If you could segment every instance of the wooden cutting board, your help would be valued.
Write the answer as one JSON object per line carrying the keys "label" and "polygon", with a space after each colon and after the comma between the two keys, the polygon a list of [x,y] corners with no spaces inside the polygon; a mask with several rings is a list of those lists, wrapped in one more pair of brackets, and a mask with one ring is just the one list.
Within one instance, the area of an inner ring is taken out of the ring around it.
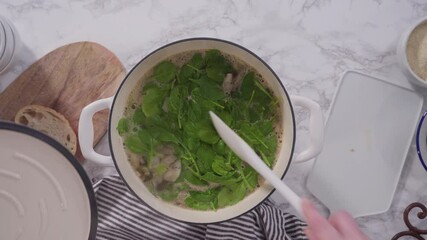
{"label": "wooden cutting board", "polygon": [[[112,96],[114,95],[120,83],[125,78],[125,68],[117,57],[110,51],[104,47],[96,43],[90,42],[77,42],[56,49],[49,53],[33,64],[26,70],[0,94],[0,119],[9,120],[13,121],[14,117],[18,110],[27,105],[33,104],[37,104],[52,108],[61,113],[67,118],[76,134],[78,129],[78,122],[82,108],[96,100]],[[96,114],[93,119],[95,134],[95,145],[105,133],[107,129],[108,119],[108,111],[106,110]],[[76,155],[77,159],[82,162],[84,160],[78,147]]]}

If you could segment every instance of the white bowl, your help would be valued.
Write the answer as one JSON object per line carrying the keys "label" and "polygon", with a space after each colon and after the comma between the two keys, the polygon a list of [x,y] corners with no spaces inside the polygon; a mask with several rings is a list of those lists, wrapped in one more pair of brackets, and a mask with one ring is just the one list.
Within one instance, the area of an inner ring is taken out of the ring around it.
{"label": "white bowl", "polygon": [[5,41],[6,43],[5,35],[4,26],[0,20],[0,60],[1,60],[4,54],[5,50]]}
{"label": "white bowl", "polygon": [[[17,32],[13,26],[10,22],[10,21],[5,18],[0,16],[0,32],[4,33],[0,33],[0,37],[2,37],[0,40],[0,74],[6,71],[6,69],[10,66],[14,59],[18,43],[18,37]],[[3,46],[3,50],[1,49]]]}
{"label": "white bowl", "polygon": [[417,152],[419,159],[421,163],[427,172],[427,122],[426,118],[427,114],[427,110],[421,118],[418,125],[416,137],[416,144]]}
{"label": "white bowl", "polygon": [[416,27],[417,27],[422,24],[427,22],[427,17],[421,19],[410,25],[410,27],[405,30],[400,39],[397,46],[397,52],[398,62],[402,70],[406,76],[407,76],[411,83],[415,84],[417,86],[423,87],[427,88],[427,80],[424,80],[415,73],[410,66],[408,60],[406,52],[407,44],[409,37]]}

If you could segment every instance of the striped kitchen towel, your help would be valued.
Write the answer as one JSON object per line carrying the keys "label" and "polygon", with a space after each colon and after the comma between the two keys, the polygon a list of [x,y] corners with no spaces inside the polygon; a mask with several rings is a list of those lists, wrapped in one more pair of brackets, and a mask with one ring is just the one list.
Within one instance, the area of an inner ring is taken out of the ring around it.
{"label": "striped kitchen towel", "polygon": [[245,214],[231,220],[219,223],[209,224],[204,225],[184,223],[170,219],[156,212],[140,201],[130,192],[122,181],[120,177],[116,176],[110,176],[103,179],[100,183],[95,186],[96,196],[98,208],[98,221],[97,240],[130,240],[151,239],[155,240],[188,239],[276,239],[299,240],[307,239],[303,232],[303,228],[307,225],[293,215],[284,212],[277,208],[268,200],[261,204],[253,210]]}

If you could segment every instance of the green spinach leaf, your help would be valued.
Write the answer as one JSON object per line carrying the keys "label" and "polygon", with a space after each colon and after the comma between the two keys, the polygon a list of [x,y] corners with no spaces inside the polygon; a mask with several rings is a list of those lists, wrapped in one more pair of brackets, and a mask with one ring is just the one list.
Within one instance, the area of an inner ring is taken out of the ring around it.
{"label": "green spinach leaf", "polygon": [[220,176],[224,176],[230,173],[233,169],[230,163],[225,160],[225,158],[219,156],[215,156],[212,164],[212,168],[213,172]]}
{"label": "green spinach leaf", "polygon": [[212,182],[221,184],[228,185],[234,184],[241,181],[243,179],[241,179],[233,173],[230,172],[230,173],[221,176],[216,174],[212,172],[208,172],[200,177],[207,182]]}
{"label": "green spinach leaf", "polygon": [[206,181],[194,175],[191,171],[187,170],[182,173],[184,179],[188,182],[194,185],[199,186],[206,186],[209,184]]}
{"label": "green spinach leaf", "polygon": [[216,154],[213,150],[212,147],[206,144],[202,144],[198,149],[196,154],[197,158],[197,164],[202,175],[203,174],[212,171],[212,164]]}
{"label": "green spinach leaf", "polygon": [[195,53],[191,59],[188,64],[197,69],[201,70],[205,65],[205,61],[202,55],[203,54],[197,53]]}
{"label": "green spinach leaf", "polygon": [[215,144],[220,138],[212,124],[209,120],[205,121],[202,121],[197,124],[197,135],[200,139],[202,141],[209,144]]}
{"label": "green spinach leaf", "polygon": [[141,107],[137,107],[139,108],[136,108],[134,113],[133,114],[132,119],[134,123],[134,124],[138,125],[142,125],[144,123],[145,119],[145,117]]}
{"label": "green spinach leaf", "polygon": [[153,127],[149,129],[150,134],[151,134],[157,141],[166,143],[171,142],[171,143],[180,144],[182,143],[180,139],[177,136],[177,135],[163,128],[159,127]]}
{"label": "green spinach leaf", "polygon": [[133,135],[131,135],[126,138],[125,141],[125,145],[131,152],[139,154],[146,152],[147,149],[145,145],[141,140],[137,134]]}
{"label": "green spinach leaf", "polygon": [[217,200],[218,190],[219,189],[209,189],[205,191],[189,191],[190,197],[199,202],[212,202]]}
{"label": "green spinach leaf", "polygon": [[218,207],[223,207],[231,205],[233,205],[241,200],[245,197],[247,190],[246,185],[242,182],[239,183],[233,186],[226,186],[222,187],[218,194]]}
{"label": "green spinach leaf", "polygon": [[208,210],[212,209],[211,203],[207,202],[200,202],[196,200],[190,196],[184,200],[184,201],[186,205],[190,208],[196,209],[199,210]]}
{"label": "green spinach leaf", "polygon": [[153,73],[154,78],[160,81],[161,82],[168,82],[174,79],[177,71],[177,68],[172,62],[168,61],[162,61],[162,62],[155,66],[153,72],[154,70],[154,75]]}
{"label": "green spinach leaf", "polygon": [[123,134],[128,132],[129,129],[128,124],[128,120],[125,118],[121,118],[118,123],[117,128],[117,132],[118,130],[119,135],[123,135]]}
{"label": "green spinach leaf", "polygon": [[226,154],[226,148],[227,148],[224,141],[221,138],[218,142],[213,145],[213,149],[215,150],[217,154],[224,155]]}
{"label": "green spinach leaf", "polygon": [[145,116],[150,117],[154,115],[159,114],[162,110],[162,106],[165,96],[166,92],[162,89],[159,87],[153,87],[144,92],[143,96],[142,97],[142,111],[144,112]]}

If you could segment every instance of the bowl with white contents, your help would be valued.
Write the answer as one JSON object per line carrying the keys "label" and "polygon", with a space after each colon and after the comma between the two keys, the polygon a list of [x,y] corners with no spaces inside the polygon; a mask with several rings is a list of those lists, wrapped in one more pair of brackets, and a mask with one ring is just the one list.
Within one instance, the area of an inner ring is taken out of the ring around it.
{"label": "bowl with white contents", "polygon": [[[113,97],[94,102],[83,109],[79,121],[79,141],[82,152],[86,159],[105,165],[114,164],[128,188],[136,197],[156,211],[175,220],[192,223],[212,223],[231,219],[249,211],[261,203],[274,191],[273,187],[264,181],[255,170],[248,166],[231,151],[220,138],[213,126],[208,113],[212,110],[251,146],[278,177],[283,178],[292,161],[310,160],[320,152],[323,138],[323,123],[322,112],[318,104],[300,96],[290,96],[278,77],[268,65],[252,52],[239,45],[225,40],[209,38],[192,38],[171,43],[154,51],[141,60],[128,74]],[[110,109],[108,133],[111,156],[103,156],[93,150],[93,127],[91,121],[93,114],[106,108]],[[296,105],[307,108],[310,112],[310,134],[311,144],[302,152],[294,155],[295,135],[295,121],[293,107]]]}
{"label": "bowl with white contents", "polygon": [[427,89],[427,18],[424,18],[417,21],[410,26],[403,34],[398,44],[397,49],[397,53],[399,64],[402,70],[411,82],[417,86],[426,87]]}

